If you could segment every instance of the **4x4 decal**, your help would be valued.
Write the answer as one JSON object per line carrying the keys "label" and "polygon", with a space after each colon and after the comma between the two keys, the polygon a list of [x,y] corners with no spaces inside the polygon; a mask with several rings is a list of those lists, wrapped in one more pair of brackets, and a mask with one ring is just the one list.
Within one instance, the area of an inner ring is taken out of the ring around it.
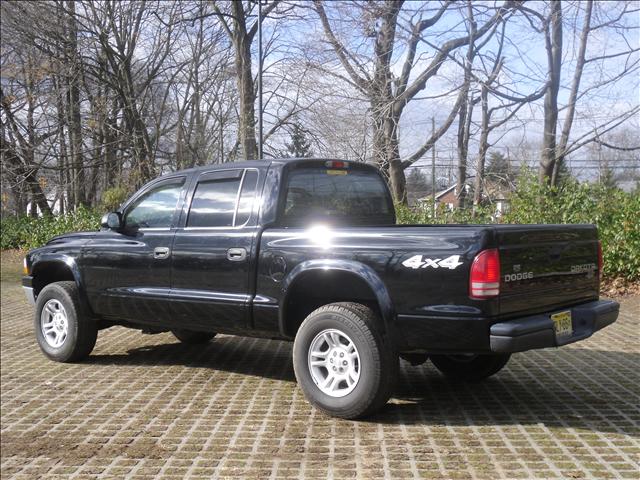
{"label": "4x4 decal", "polygon": [[408,268],[416,269],[423,268],[447,268],[453,270],[464,263],[460,261],[460,255],[453,255],[444,259],[436,258],[428,258],[422,255],[416,255],[402,262],[402,265]]}

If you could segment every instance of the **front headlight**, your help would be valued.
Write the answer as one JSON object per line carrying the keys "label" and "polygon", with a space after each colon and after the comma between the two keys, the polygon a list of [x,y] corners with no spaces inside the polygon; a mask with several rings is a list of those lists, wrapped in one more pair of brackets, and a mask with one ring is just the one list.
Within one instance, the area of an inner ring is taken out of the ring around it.
{"label": "front headlight", "polygon": [[27,261],[27,260],[26,256],[23,260],[23,274],[26,275],[24,276],[29,275],[29,269]]}

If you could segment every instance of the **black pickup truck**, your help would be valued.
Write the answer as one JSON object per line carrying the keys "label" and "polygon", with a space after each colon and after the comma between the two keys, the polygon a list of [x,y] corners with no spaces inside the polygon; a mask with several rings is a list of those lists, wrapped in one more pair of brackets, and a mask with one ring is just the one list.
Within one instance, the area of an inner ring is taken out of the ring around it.
{"label": "black pickup truck", "polygon": [[117,211],[104,216],[100,232],[73,233],[53,238],[46,246],[30,251],[25,258],[23,285],[35,308],[35,334],[43,353],[55,362],[78,361],[92,352],[98,331],[118,324],[151,333],[171,331],[180,341],[193,344],[208,342],[218,333],[294,340],[293,360],[296,377],[308,401],[326,413],[343,418],[364,417],[384,405],[392,393],[400,356],[416,365],[430,359],[443,374],[462,380],[479,380],[499,372],[513,352],[565,345],[586,338],[616,320],[619,308],[616,302],[599,300],[599,279],[602,268],[600,245],[594,225],[396,225],[393,203],[384,179],[373,166],[345,161],[296,159],[246,162],[207,166],[168,174],[147,184]]}

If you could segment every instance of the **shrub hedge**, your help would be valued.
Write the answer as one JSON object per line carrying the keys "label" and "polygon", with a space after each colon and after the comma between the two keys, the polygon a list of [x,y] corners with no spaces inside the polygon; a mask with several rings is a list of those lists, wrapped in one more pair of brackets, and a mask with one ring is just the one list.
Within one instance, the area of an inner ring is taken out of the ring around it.
{"label": "shrub hedge", "polygon": [[457,209],[450,211],[440,204],[434,219],[431,208],[410,208],[402,206],[397,207],[398,223],[428,224],[433,223],[506,223],[525,224],[529,223],[552,224],[592,223],[597,225],[603,246],[604,274],[608,278],[621,277],[629,281],[640,281],[640,191],[628,193],[616,188],[607,187],[601,184],[582,183],[570,178],[557,187],[541,186],[530,172],[525,172],[519,179],[516,190],[511,196],[508,210],[503,216],[496,218],[492,215],[494,210],[492,206],[481,206],[474,215],[470,209]]}
{"label": "shrub hedge", "polygon": [[0,246],[2,250],[15,248],[24,249],[35,248],[45,244],[48,240],[57,235],[69,232],[78,231],[99,230],[101,214],[95,210],[80,207],[73,212],[63,215],[35,218],[27,216],[3,216],[0,229]]}

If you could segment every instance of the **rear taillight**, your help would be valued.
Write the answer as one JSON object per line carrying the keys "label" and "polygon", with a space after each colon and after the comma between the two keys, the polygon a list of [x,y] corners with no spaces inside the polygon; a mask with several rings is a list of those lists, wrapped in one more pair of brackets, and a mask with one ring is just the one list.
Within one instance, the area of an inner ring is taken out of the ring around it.
{"label": "rear taillight", "polygon": [[469,297],[477,299],[484,299],[498,296],[500,292],[500,264],[499,253],[497,249],[491,249],[480,252],[475,258],[471,267],[469,289]]}
{"label": "rear taillight", "polygon": [[603,260],[602,245],[600,241],[598,241],[598,268],[599,278],[602,279],[603,269]]}

